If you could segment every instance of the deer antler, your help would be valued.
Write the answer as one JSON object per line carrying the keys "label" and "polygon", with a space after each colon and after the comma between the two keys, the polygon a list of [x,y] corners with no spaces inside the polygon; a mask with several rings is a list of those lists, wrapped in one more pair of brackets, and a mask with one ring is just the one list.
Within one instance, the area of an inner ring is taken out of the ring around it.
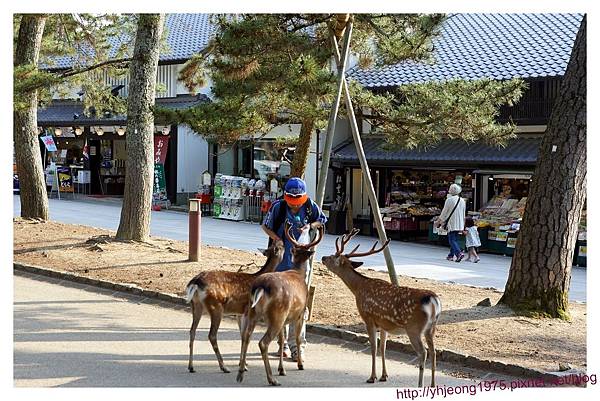
{"label": "deer antler", "polygon": [[308,244],[301,244],[296,241],[291,233],[292,226],[287,222],[286,223],[285,234],[287,238],[292,244],[296,248],[302,248],[307,249],[311,248],[315,246],[322,240],[324,232],[323,226],[319,226],[318,233],[314,240]]}
{"label": "deer antler", "polygon": [[357,257],[362,257],[377,253],[382,251],[390,243],[390,239],[387,239],[386,241],[380,248],[376,249],[376,247],[378,243],[378,241],[375,242],[375,243],[369,251],[361,253],[356,253],[356,250],[359,248],[360,244],[355,247],[350,253],[343,255],[348,258]]}
{"label": "deer antler", "polygon": [[340,238],[340,237],[336,238],[336,255],[339,255],[338,256],[342,254],[345,246],[354,236],[360,232],[361,231],[355,228],[354,227],[349,234],[343,234],[341,237],[341,248],[339,244]]}

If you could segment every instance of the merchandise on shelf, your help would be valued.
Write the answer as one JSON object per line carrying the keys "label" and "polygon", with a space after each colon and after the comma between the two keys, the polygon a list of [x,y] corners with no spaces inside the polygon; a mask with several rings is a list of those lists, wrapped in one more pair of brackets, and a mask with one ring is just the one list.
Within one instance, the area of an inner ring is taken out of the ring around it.
{"label": "merchandise on shelf", "polygon": [[245,193],[248,184],[248,180],[243,177],[229,176],[216,173],[215,178],[214,199],[213,216],[216,218],[239,221],[244,219],[245,214],[243,197]]}
{"label": "merchandise on shelf", "polygon": [[386,207],[381,209],[383,216],[388,218],[387,226],[393,227],[389,230],[397,230],[397,228],[406,226],[392,219],[405,218],[411,218],[417,227],[413,231],[428,231],[428,224],[432,217],[440,214],[447,196],[447,190],[452,183],[459,182],[462,187],[461,195],[468,203],[472,202],[474,191],[472,187],[472,175],[468,173],[464,174],[458,172],[432,171],[396,170],[391,177],[389,190],[386,200]]}
{"label": "merchandise on shelf", "polygon": [[470,213],[475,218],[477,226],[481,228],[490,226],[490,230],[499,231],[518,232],[525,208],[527,198],[515,199],[506,198],[501,195],[496,195],[477,213]]}

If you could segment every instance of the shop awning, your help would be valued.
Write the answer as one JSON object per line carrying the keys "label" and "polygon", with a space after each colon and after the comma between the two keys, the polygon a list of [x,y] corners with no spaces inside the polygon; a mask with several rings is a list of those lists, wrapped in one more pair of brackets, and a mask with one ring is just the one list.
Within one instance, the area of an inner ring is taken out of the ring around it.
{"label": "shop awning", "polygon": [[[476,168],[486,166],[510,166],[514,168],[535,166],[537,159],[538,150],[542,137],[523,137],[514,139],[508,142],[507,146],[503,148],[490,146],[482,143],[473,143],[469,144],[459,140],[449,140],[443,141],[435,147],[411,149],[400,149],[392,150],[384,149],[385,141],[382,137],[368,138],[363,137],[363,146],[368,162],[375,166],[388,166],[399,165],[421,167],[433,166],[458,167],[472,167]],[[334,149],[331,157],[331,161],[339,165],[353,166],[359,164],[354,143],[350,141],[343,144]]]}
{"label": "shop awning", "polygon": [[[126,125],[126,116],[122,115],[100,114],[92,116],[85,116],[83,110],[83,102],[72,100],[54,100],[46,107],[38,109],[38,126],[61,126],[120,125]],[[201,95],[182,95],[175,97],[156,99],[156,107],[170,108],[175,109],[185,109],[201,103],[210,101],[209,97]]]}

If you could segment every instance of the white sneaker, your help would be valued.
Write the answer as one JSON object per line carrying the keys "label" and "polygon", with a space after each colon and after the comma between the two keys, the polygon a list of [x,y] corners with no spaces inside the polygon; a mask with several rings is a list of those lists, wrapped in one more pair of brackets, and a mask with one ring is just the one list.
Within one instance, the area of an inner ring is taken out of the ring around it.
{"label": "white sneaker", "polygon": [[[293,362],[297,362],[298,360],[298,354],[296,349],[295,349],[292,351],[291,358]],[[301,349],[300,353],[302,358],[302,360],[306,359],[304,358],[305,354],[304,349]]]}

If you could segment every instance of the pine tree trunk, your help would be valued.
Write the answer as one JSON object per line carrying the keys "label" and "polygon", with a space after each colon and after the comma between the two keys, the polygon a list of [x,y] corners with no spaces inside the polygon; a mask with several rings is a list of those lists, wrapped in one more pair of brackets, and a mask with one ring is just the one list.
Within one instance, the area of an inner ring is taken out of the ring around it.
{"label": "pine tree trunk", "polygon": [[[21,217],[26,218],[37,218],[45,220],[49,219],[48,201],[37,127],[37,112],[38,102],[37,91],[28,94],[28,103],[24,109],[15,109],[13,113],[14,125],[14,137],[15,155],[20,188]],[[47,16],[32,14],[24,14],[21,19],[17,41],[15,49],[14,66],[32,65],[36,68],[38,63],[42,37]]]}
{"label": "pine tree trunk", "polygon": [[130,84],[127,105],[127,119],[126,144],[128,153],[126,167],[125,189],[120,222],[116,238],[140,241],[146,241],[149,236],[153,186],[154,168],[153,140],[154,126],[153,110],[154,105],[160,41],[163,32],[164,14],[139,14],[133,60],[130,66]]}
{"label": "pine tree trunk", "polygon": [[307,120],[302,123],[297,145],[294,154],[291,172],[291,177],[297,177],[304,178],[307,163],[309,154],[313,129],[314,131],[314,121]]}
{"label": "pine tree trunk", "polygon": [[500,301],[517,310],[531,311],[568,320],[568,295],[573,257],[579,222],[586,198],[586,18],[584,18],[578,33],[566,72],[545,134],[540,149],[538,162],[528,198],[524,217],[504,294]]}

